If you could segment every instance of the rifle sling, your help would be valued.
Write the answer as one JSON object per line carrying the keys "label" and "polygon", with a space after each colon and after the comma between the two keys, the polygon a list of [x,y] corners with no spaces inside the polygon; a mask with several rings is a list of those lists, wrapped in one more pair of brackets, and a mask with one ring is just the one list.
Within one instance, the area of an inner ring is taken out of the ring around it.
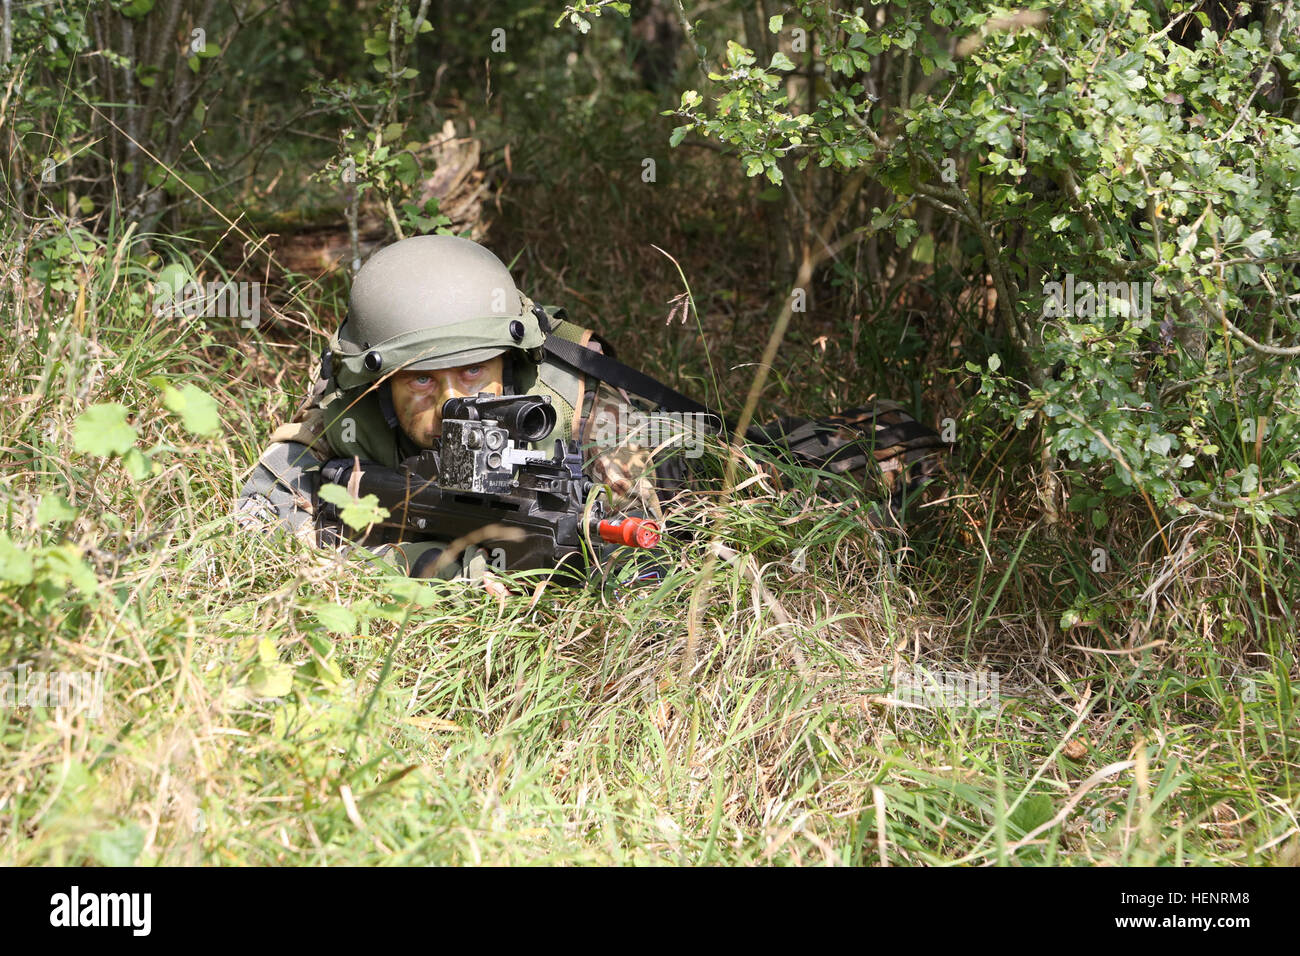
{"label": "rifle sling", "polygon": [[[548,332],[542,347],[544,351],[567,365],[656,403],[658,407],[669,411],[701,413],[712,416],[721,422],[728,437],[734,434],[734,425],[726,417],[655,379],[615,359],[556,336]],[[876,426],[876,435],[866,434],[849,444],[881,449],[916,441],[933,435],[930,429],[911,419],[889,426]],[[806,421],[778,439],[788,448],[821,433],[830,433],[838,426],[835,422]],[[746,440],[765,444],[774,444],[774,438],[761,426],[751,426],[746,435]]]}
{"label": "rifle sling", "polygon": [[734,430],[724,416],[653,378],[617,360],[548,333],[543,346],[544,351],[570,366],[587,373],[616,387],[625,389],[654,403],[665,410],[711,415],[718,419],[729,434]]}

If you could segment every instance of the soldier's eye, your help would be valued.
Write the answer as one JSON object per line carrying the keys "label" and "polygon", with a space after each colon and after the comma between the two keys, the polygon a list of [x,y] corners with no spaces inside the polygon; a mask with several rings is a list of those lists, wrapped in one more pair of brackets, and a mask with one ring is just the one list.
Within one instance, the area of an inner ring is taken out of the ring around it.
{"label": "soldier's eye", "polygon": [[466,367],[465,373],[466,377],[477,377],[483,373],[483,366],[479,365]]}
{"label": "soldier's eye", "polygon": [[428,375],[417,375],[413,381],[414,384],[421,387],[426,387],[432,384],[434,380],[432,376]]}

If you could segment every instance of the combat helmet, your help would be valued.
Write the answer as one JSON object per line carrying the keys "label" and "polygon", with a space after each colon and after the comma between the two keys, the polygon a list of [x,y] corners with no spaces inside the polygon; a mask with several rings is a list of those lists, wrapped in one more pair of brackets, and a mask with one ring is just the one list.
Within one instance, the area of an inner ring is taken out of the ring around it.
{"label": "combat helmet", "polygon": [[546,337],[531,299],[519,292],[505,265],[490,250],[466,238],[428,234],[401,240],[376,252],[357,273],[352,286],[348,316],[331,343],[329,363],[337,386],[346,390],[373,383],[397,370],[438,370],[486,361],[513,349],[538,356]]}

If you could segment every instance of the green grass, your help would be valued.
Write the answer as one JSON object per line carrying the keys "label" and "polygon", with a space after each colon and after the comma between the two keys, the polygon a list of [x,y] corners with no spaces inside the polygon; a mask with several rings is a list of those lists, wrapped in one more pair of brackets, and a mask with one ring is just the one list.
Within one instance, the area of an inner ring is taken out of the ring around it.
{"label": "green grass", "polygon": [[[241,332],[235,320],[153,318],[130,238],[109,243],[47,291],[12,264],[3,278],[2,399],[4,533],[13,544],[0,551],[0,665],[46,671],[103,671],[103,711],[18,706],[0,710],[0,860],[7,864],[515,864],[1246,864],[1299,862],[1294,598],[1299,577],[1291,528],[1174,524],[1166,556],[1138,508],[1112,520],[1107,573],[1092,571],[1093,540],[1068,528],[1051,533],[1033,518],[1030,452],[1013,446],[1003,459],[969,448],[945,500],[913,509],[910,538],[868,530],[853,511],[750,484],[726,507],[706,496],[678,520],[725,529],[729,560],[710,561],[710,534],[675,545],[667,580],[635,592],[517,588],[501,601],[459,583],[415,582],[280,538],[238,533],[227,512],[268,430],[297,403],[318,340]],[[889,676],[914,669],[998,674],[1002,700],[988,712],[909,700]],[[89,405],[124,403],[153,469],[75,451],[74,425]],[[162,405],[157,377],[213,394],[222,410],[221,434],[198,437]],[[304,287],[299,304],[330,308],[333,302]],[[804,570],[790,567],[796,549],[807,548]],[[31,560],[30,584],[14,568]]]}

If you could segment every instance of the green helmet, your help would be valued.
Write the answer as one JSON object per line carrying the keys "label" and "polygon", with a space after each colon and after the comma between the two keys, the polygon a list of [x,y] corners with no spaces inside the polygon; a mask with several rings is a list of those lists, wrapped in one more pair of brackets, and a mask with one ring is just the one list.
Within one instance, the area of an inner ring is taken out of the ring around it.
{"label": "green helmet", "polygon": [[338,386],[347,389],[373,382],[397,370],[426,370],[450,368],[489,360],[511,349],[537,350],[545,339],[531,299],[519,292],[504,264],[488,249],[470,240],[452,236],[431,235],[408,238],[377,251],[358,272],[352,286],[348,316],[331,344],[333,370]]}

